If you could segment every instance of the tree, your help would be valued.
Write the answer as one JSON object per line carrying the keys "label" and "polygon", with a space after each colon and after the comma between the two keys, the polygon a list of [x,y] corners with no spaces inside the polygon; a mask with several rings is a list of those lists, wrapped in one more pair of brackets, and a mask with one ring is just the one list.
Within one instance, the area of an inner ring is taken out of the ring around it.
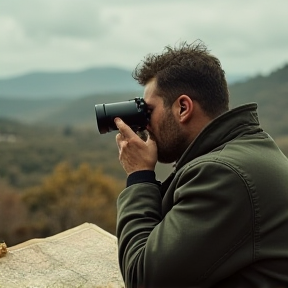
{"label": "tree", "polygon": [[29,224],[27,220],[27,211],[21,200],[19,192],[4,181],[0,178],[0,237],[0,241],[3,240],[10,246],[26,240],[30,235]]}
{"label": "tree", "polygon": [[74,171],[66,161],[56,166],[52,174],[43,181],[41,185],[27,189],[23,196],[23,202],[27,205],[31,220],[40,232],[40,237],[47,237],[81,224],[84,222],[90,222],[97,225],[111,233],[115,233],[116,211],[116,201],[118,194],[124,187],[124,183],[111,177],[104,175],[101,169],[93,169],[86,163],[82,164]]}

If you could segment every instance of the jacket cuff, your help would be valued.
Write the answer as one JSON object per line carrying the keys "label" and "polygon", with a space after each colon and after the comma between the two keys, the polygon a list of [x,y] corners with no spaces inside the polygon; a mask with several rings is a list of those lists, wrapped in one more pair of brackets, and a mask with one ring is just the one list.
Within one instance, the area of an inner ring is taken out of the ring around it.
{"label": "jacket cuff", "polygon": [[128,187],[134,184],[146,182],[155,183],[153,184],[161,185],[161,182],[157,181],[155,172],[151,170],[140,170],[142,171],[137,171],[130,174],[127,179],[126,186],[127,187]]}

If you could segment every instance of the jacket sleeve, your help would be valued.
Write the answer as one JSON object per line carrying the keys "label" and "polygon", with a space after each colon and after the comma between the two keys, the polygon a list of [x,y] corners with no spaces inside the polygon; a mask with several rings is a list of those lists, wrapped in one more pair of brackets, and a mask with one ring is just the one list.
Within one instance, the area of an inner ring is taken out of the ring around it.
{"label": "jacket sleeve", "polygon": [[[225,277],[235,269],[234,262],[241,266],[241,261],[247,261],[247,256],[252,259],[252,244],[250,253],[243,253],[243,260],[238,258],[236,262],[232,255],[243,246],[247,247],[247,240],[251,235],[253,224],[249,183],[244,174],[225,164],[215,161],[208,161],[189,166],[175,179],[174,204],[170,211],[163,217],[161,212],[162,200],[158,185],[150,183],[143,183],[135,184],[125,189],[119,196],[117,206],[117,232],[119,251],[119,262],[122,274],[127,288],[134,287],[178,287],[209,286]],[[217,272],[225,262],[226,267],[221,273]]]}

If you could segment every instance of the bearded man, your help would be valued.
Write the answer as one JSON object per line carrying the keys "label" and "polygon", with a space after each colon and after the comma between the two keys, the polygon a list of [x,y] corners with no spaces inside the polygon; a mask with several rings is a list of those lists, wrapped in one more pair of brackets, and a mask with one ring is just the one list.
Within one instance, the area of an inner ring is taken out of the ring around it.
{"label": "bearded man", "polygon": [[[229,94],[224,72],[218,59],[210,53],[202,42],[195,42],[191,44],[184,43],[177,47],[166,47],[161,55],[150,53],[134,71],[134,77],[144,88],[144,97],[151,119],[147,127],[148,137],[145,141],[139,137],[119,118],[114,119],[119,131],[116,137],[120,161],[127,174],[127,186],[119,196],[117,204],[117,233],[119,249],[119,263],[126,287],[222,287],[288,287],[288,161],[272,139],[260,126],[257,114],[257,104],[252,102],[229,110]],[[154,171],[157,161],[165,163],[175,163],[175,170],[164,183],[157,181]]]}

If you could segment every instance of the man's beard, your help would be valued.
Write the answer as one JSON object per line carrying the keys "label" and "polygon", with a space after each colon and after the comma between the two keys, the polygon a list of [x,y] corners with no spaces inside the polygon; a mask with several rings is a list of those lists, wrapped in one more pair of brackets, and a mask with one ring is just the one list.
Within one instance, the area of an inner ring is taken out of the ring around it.
{"label": "man's beard", "polygon": [[189,144],[187,146],[187,138],[181,130],[176,121],[172,113],[167,113],[159,125],[159,135],[155,136],[152,132],[150,135],[151,139],[155,141],[157,146],[158,158],[159,163],[171,163],[177,161],[182,155],[184,151],[185,151]]}

